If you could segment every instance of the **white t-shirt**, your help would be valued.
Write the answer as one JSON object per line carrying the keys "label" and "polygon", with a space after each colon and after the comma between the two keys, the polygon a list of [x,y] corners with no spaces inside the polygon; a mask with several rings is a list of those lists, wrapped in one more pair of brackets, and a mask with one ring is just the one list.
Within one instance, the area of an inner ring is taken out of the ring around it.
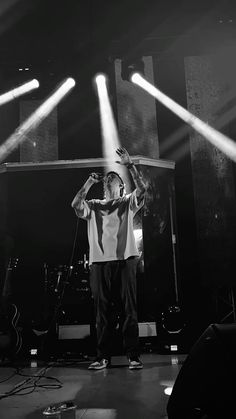
{"label": "white t-shirt", "polygon": [[85,200],[82,210],[76,210],[77,217],[87,220],[87,226],[89,246],[89,264],[96,262],[102,262],[114,260],[124,260],[132,256],[140,256],[136,244],[133,229],[133,220],[134,216],[143,205],[144,201],[143,201],[138,205],[136,194],[136,189],[133,192],[120,198],[109,200],[110,201],[96,199],[90,200]]}

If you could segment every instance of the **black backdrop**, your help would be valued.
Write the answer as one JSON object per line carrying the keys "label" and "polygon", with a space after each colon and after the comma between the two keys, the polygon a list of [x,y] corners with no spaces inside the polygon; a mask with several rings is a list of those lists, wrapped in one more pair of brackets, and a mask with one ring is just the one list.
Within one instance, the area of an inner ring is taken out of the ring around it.
{"label": "black backdrop", "polygon": [[[0,184],[3,216],[1,218],[1,246],[3,258],[1,271],[3,275],[3,265],[7,265],[9,258],[15,257],[19,258],[17,266],[13,272],[12,284],[14,293],[22,312],[22,319],[31,320],[41,312],[45,296],[45,282],[47,280],[50,294],[56,286],[59,272],[62,271],[62,279],[65,279],[67,267],[72,263],[74,269],[70,284],[71,290],[68,302],[75,306],[78,300],[77,310],[81,301],[81,293],[75,294],[76,282],[80,289],[82,276],[86,283],[88,278],[87,271],[88,247],[86,224],[85,220],[78,220],[71,206],[71,202],[75,194],[85,181],[91,171],[98,170],[92,163],[84,165],[73,161],[69,161],[56,163],[57,167],[48,165],[6,165],[6,171],[0,174]],[[155,321],[158,314],[166,306],[175,302],[175,278],[174,274],[172,236],[170,217],[170,196],[174,203],[173,181],[174,177],[174,165],[170,162],[149,160],[149,165],[145,164],[145,157],[143,163],[138,166],[149,185],[145,207],[136,216],[134,222],[134,228],[143,231],[143,238],[138,245],[140,250],[140,262],[138,268],[138,279],[139,321]],[[88,198],[101,197],[101,191],[98,184],[89,193]],[[81,321],[81,316],[78,310],[78,319],[75,313],[73,321]],[[45,266],[47,266],[47,277],[45,278]],[[172,217],[175,224],[175,217],[172,213]],[[71,259],[74,245],[74,255]],[[88,306],[88,320],[90,314]]]}

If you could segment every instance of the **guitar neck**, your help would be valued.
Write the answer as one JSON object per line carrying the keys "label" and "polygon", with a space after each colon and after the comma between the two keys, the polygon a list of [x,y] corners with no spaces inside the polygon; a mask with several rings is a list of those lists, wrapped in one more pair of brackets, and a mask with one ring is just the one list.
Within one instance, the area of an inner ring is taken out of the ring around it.
{"label": "guitar neck", "polygon": [[12,293],[12,273],[15,268],[16,268],[18,261],[17,257],[12,259],[10,259],[7,267],[6,270],[3,287],[2,292],[2,298],[5,300],[9,299],[11,297]]}
{"label": "guitar neck", "polygon": [[12,292],[11,289],[11,278],[12,268],[7,268],[7,269],[6,273],[3,287],[2,294],[3,299],[5,299],[10,297]]}

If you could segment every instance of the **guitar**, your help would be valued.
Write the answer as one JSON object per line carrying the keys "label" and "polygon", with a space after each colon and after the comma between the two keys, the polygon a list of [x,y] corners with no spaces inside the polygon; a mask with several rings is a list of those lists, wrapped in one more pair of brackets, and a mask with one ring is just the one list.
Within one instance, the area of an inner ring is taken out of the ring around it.
{"label": "guitar", "polygon": [[5,358],[5,357],[10,358],[14,357],[20,350],[22,345],[22,339],[20,334],[16,327],[20,316],[19,312],[16,305],[10,301],[11,291],[11,280],[12,272],[16,267],[18,262],[18,258],[10,258],[6,271],[1,299],[0,310],[0,357]]}

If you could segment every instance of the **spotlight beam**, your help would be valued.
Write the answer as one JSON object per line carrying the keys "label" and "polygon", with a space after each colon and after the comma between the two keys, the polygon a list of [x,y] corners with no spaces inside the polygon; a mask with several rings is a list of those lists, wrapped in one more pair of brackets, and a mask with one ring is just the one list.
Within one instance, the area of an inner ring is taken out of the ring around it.
{"label": "spotlight beam", "polygon": [[107,169],[105,170],[109,171],[112,170],[120,173],[127,186],[128,181],[127,177],[126,170],[123,166],[116,163],[117,157],[116,150],[120,145],[119,135],[109,97],[106,82],[106,77],[102,74],[100,74],[95,77],[97,88],[98,95],[100,116],[102,136],[103,148],[103,154],[108,162]]}
{"label": "spotlight beam", "polygon": [[146,80],[138,73],[134,73],[131,78],[131,81],[139,86],[154,97],[166,107],[178,116],[189,125],[221,151],[225,154],[232,160],[236,162],[236,144],[232,139],[225,135],[221,133],[194,115],[170,98]]}
{"label": "spotlight beam", "polygon": [[27,139],[27,135],[34,129],[40,125],[40,124],[49,114],[57,105],[70,90],[75,86],[75,82],[73,78],[68,78],[65,82],[61,84],[55,92],[47,99],[18,127],[15,131],[0,147],[0,163],[22,142]]}
{"label": "spotlight beam", "polygon": [[13,100],[18,97],[34,89],[39,87],[39,83],[37,79],[34,79],[16,88],[12,89],[12,90],[1,95],[0,96],[0,105],[2,105],[8,102]]}

